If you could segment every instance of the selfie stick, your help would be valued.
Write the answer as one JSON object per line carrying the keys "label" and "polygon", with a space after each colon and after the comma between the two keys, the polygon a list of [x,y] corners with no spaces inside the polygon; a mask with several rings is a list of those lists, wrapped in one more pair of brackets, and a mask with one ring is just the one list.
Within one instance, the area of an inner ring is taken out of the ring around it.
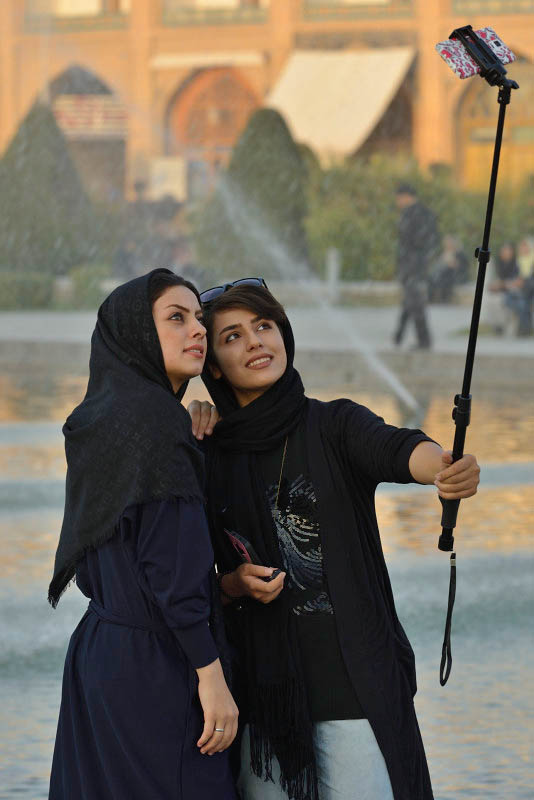
{"label": "selfie stick", "polygon": [[[453,30],[449,38],[459,40],[480,68],[480,74],[490,85],[499,87],[498,99],[499,110],[485,222],[482,245],[475,250],[475,256],[478,261],[478,270],[463,383],[461,394],[455,395],[452,416],[456,426],[453,449],[453,463],[463,456],[467,428],[470,422],[471,404],[471,396],[470,391],[486,270],[490,257],[489,242],[506,108],[511,98],[511,90],[520,88],[516,82],[506,78],[506,70],[496,54],[491,49],[473,30],[471,25]],[[451,643],[451,626],[456,587],[456,554],[451,552],[450,561],[451,568],[447,615],[440,667],[440,684],[444,687],[449,677],[452,666]],[[455,528],[460,500],[445,500],[440,498],[443,507],[441,523],[442,529],[438,545],[439,550],[448,552],[453,551],[454,541],[453,532]]]}

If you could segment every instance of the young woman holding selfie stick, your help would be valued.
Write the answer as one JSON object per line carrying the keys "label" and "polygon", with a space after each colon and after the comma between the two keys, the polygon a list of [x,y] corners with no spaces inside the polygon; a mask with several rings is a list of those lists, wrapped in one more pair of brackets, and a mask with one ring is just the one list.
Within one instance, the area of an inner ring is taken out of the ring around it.
{"label": "young woman holding selfie stick", "polygon": [[477,491],[479,469],[472,455],[452,465],[452,457],[420,431],[394,428],[364,407],[345,399],[324,403],[306,398],[300,377],[293,366],[294,340],[285,312],[259,278],[203,292],[209,351],[203,378],[221,416],[219,423],[207,405],[191,404],[195,435],[213,432],[207,441],[209,514],[229,637],[238,654],[237,696],[244,727],[238,788],[243,800],[298,800],[361,797],[371,800],[429,800],[434,797],[413,704],[416,688],[414,654],[396,614],[374,510],[374,491],[380,481],[435,483],[441,497],[469,497]]}

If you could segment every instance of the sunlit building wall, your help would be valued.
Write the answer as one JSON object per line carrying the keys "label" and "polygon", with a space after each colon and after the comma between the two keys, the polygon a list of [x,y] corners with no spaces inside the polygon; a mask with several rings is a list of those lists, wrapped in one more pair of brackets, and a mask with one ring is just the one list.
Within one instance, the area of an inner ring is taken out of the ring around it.
{"label": "sunlit building wall", "polygon": [[30,15],[50,15],[60,18],[91,16],[97,16],[106,11],[113,10],[125,13],[130,11],[131,0],[87,0],[28,0],[27,5],[27,13]]}
{"label": "sunlit building wall", "polygon": [[323,163],[379,152],[415,157],[424,168],[434,164],[450,165],[463,185],[474,187],[486,185],[497,111],[492,91],[480,80],[459,81],[435,53],[434,45],[461,24],[492,25],[519,57],[509,72],[522,86],[509,107],[501,179],[517,186],[534,173],[534,91],[533,44],[534,0],[174,0],[3,0],[0,6],[0,147],[3,151],[24,115],[38,97],[51,104],[92,191],[112,197],[125,193],[132,197],[134,184],[144,183],[152,194],[172,193],[183,199],[207,192],[221,166],[225,165],[251,113],[262,105],[274,105],[283,113],[295,137],[315,150]]}

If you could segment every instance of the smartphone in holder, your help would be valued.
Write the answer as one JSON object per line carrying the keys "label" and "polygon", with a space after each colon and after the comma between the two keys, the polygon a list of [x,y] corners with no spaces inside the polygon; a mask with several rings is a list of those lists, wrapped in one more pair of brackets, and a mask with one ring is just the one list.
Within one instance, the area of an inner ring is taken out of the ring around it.
{"label": "smartphone in holder", "polygon": [[[436,44],[436,49],[440,55],[449,65],[455,74],[460,78],[465,79],[481,73],[481,68],[467,51],[460,39],[449,39]],[[516,58],[512,51],[506,46],[490,26],[473,32],[489,46],[503,65],[513,62]]]}
{"label": "smartphone in holder", "polygon": [[[224,528],[224,531],[243,563],[248,563],[261,566],[261,561],[259,557],[250,542],[244,537],[234,531]],[[280,573],[282,569],[275,569],[271,575],[260,579],[265,582],[269,582],[275,579]]]}

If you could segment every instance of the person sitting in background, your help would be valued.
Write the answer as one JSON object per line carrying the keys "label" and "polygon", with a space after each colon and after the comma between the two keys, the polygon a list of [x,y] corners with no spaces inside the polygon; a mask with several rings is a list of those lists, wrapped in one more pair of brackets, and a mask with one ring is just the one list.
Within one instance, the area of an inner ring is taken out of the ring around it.
{"label": "person sitting in background", "polygon": [[518,254],[517,259],[520,275],[523,281],[522,292],[527,306],[528,320],[528,332],[532,334],[533,326],[534,298],[534,236],[527,236],[522,239],[518,246]]}
{"label": "person sitting in background", "polygon": [[443,237],[443,250],[439,257],[434,271],[429,278],[429,296],[430,302],[443,303],[450,303],[453,297],[454,287],[464,283],[468,280],[468,260],[460,241],[452,235],[448,234]]}
{"label": "person sitting in background", "polygon": [[[495,264],[495,280],[488,286],[491,292],[501,293],[504,306],[511,310],[517,320],[517,336],[528,335],[530,327],[530,317],[528,305],[523,292],[524,280],[520,272],[516,256],[516,247],[510,243],[504,243],[499,249]],[[497,326],[497,333],[503,333],[502,326]]]}

